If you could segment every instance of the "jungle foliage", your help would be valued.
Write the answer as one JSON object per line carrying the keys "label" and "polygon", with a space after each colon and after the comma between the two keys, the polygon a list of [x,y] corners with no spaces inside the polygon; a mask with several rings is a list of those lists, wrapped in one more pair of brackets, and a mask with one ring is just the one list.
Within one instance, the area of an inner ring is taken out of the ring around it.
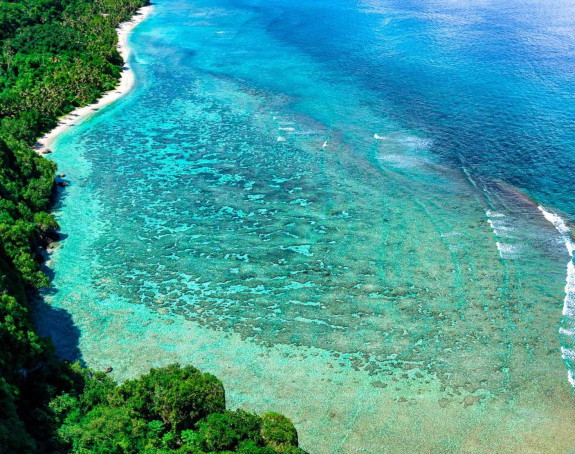
{"label": "jungle foliage", "polygon": [[281,415],[267,414],[261,417],[238,410],[234,412],[225,409],[224,391],[219,380],[190,367],[182,368],[175,366],[154,370],[139,379],[117,386],[108,376],[59,361],[50,342],[37,335],[30,316],[29,297],[38,289],[49,285],[48,278],[41,272],[42,250],[48,243],[57,239],[58,224],[49,212],[54,188],[55,165],[32,150],[37,137],[55,126],[59,117],[78,107],[93,102],[117,83],[124,62],[116,49],[118,24],[130,18],[147,0],[0,0],[0,433],[0,453],[73,452],[127,453],[138,452],[235,452],[254,453],[297,452],[297,434],[290,421]]}
{"label": "jungle foliage", "polygon": [[303,453],[298,447],[297,433],[292,423],[285,417],[276,413],[267,413],[260,416],[240,410],[232,411],[226,410],[224,388],[218,379],[189,366],[183,368],[175,364],[159,369],[155,369],[135,380],[130,380],[118,386],[104,373],[93,373],[73,366],[81,380],[74,389],[57,397],[49,404],[55,415],[58,428],[58,438],[61,444],[74,452],[84,453],[193,453],[236,452],[248,454]]}

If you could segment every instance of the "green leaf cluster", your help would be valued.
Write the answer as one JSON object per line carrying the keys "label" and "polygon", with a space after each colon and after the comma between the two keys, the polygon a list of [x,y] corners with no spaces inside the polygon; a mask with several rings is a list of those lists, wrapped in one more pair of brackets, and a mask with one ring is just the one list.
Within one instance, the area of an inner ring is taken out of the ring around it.
{"label": "green leaf cluster", "polygon": [[121,22],[130,18],[138,8],[144,4],[144,0],[24,0],[16,2],[0,1],[0,120],[0,136],[7,135],[30,144],[41,133],[54,126],[58,118],[79,106],[94,102],[105,91],[112,89],[119,79],[123,62],[116,48],[117,41],[116,26]]}
{"label": "green leaf cluster", "polygon": [[231,411],[225,409],[225,393],[221,382],[212,375],[203,373],[191,366],[183,367],[175,364],[159,369],[153,369],[147,374],[118,386],[106,375],[76,368],[84,382],[76,390],[63,394],[52,401],[50,405],[60,426],[58,430],[62,448],[81,453],[206,453],[235,452],[248,454],[303,453],[298,447],[297,433],[292,423],[285,417],[274,413],[265,414],[261,417],[242,410]]}

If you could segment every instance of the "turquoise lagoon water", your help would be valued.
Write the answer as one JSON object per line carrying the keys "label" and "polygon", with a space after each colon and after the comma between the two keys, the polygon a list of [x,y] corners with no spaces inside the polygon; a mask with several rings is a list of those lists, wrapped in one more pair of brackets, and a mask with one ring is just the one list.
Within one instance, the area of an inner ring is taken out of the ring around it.
{"label": "turquoise lagoon water", "polygon": [[37,313],[41,332],[52,335],[61,355],[100,370],[112,364],[114,378],[122,380],[170,362],[191,363],[220,377],[226,386],[228,405],[260,412],[275,409],[291,417],[299,429],[302,446],[311,452],[567,452],[575,449],[575,406],[568,375],[571,352],[571,301],[564,291],[570,259],[568,225],[575,215],[574,182],[575,146],[575,7],[563,2],[353,1],[161,0],[131,37],[137,86],[131,94],[58,137],[52,156],[71,183],[62,193],[56,211],[65,238],[53,251],[48,265],[54,281]]}

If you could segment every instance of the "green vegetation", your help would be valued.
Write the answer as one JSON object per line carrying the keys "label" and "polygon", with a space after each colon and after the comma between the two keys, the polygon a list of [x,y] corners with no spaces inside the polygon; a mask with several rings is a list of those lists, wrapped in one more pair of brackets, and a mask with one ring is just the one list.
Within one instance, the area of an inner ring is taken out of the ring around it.
{"label": "green vegetation", "polygon": [[2,53],[0,63],[0,100],[1,136],[32,144],[39,134],[56,126],[57,118],[79,106],[94,102],[104,91],[112,89],[116,84],[121,72],[122,59],[116,49],[117,37],[115,28],[121,22],[130,18],[138,8],[144,4],[145,0],[24,0],[14,2],[0,1],[0,41],[2,45]]}
{"label": "green vegetation", "polygon": [[0,453],[71,452],[89,453],[178,452],[200,453],[204,452],[289,453],[301,452],[297,447],[297,434],[289,419],[274,413],[259,416],[241,411],[226,411],[223,386],[216,378],[189,367],[169,366],[118,386],[108,376],[58,361],[49,341],[38,337],[29,313],[28,298],[37,289],[48,285],[48,279],[40,270],[42,248],[57,238],[58,225],[49,212],[54,186],[55,165],[30,149],[38,136],[56,125],[59,117],[79,106],[93,102],[117,83],[123,62],[116,49],[116,26],[131,17],[146,0],[0,0],[0,373]]}
{"label": "green vegetation", "polygon": [[130,453],[187,453],[238,452],[248,454],[303,453],[297,446],[297,434],[289,419],[277,414],[266,414],[261,417],[241,410],[233,411],[225,410],[225,394],[221,382],[211,375],[202,373],[193,367],[180,368],[177,364],[160,369],[153,369],[146,375],[118,386],[103,373],[89,373],[77,368],[77,375],[83,379],[75,389],[56,398],[50,404],[59,426],[58,436],[62,446],[71,447],[73,452]]}

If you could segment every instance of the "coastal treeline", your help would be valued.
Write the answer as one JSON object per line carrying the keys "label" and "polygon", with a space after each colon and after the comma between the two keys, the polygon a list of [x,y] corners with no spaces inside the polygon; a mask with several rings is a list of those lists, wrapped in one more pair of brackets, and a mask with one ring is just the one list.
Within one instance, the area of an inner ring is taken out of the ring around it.
{"label": "coastal treeline", "polygon": [[223,385],[214,377],[190,367],[171,366],[154,370],[140,378],[118,385],[104,374],[59,361],[50,342],[36,334],[29,310],[30,296],[50,282],[40,269],[43,248],[58,238],[58,226],[50,211],[54,188],[55,164],[31,150],[38,136],[54,127],[59,117],[82,105],[89,104],[116,85],[124,62],[116,49],[118,24],[130,18],[147,0],[0,0],[0,392],[0,453],[23,453],[108,452],[113,453],[158,452],[235,452],[256,453],[301,452],[297,447],[297,434],[289,419],[274,413],[258,416],[247,412],[226,410]]}

